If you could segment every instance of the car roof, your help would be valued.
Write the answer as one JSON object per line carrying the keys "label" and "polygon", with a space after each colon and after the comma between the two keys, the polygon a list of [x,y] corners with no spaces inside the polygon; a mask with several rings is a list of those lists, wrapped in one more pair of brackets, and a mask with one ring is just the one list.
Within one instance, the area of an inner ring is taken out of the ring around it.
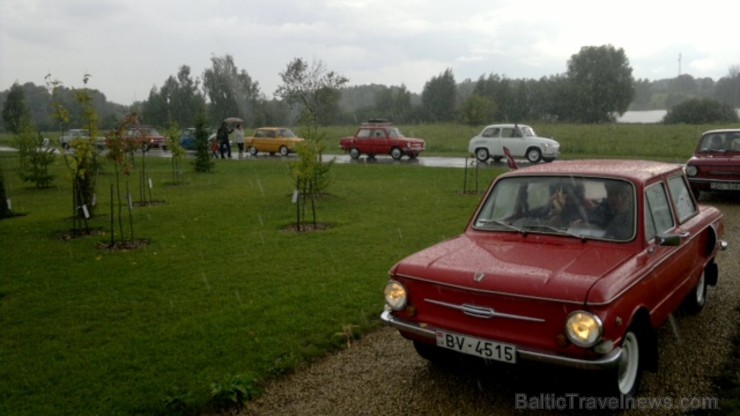
{"label": "car roof", "polygon": [[552,175],[585,176],[605,177],[626,179],[636,183],[646,183],[652,178],[676,171],[682,171],[682,165],[663,162],[639,160],[571,160],[535,165],[510,172],[505,175],[536,175],[545,174]]}
{"label": "car roof", "polygon": [[719,129],[709,130],[702,133],[702,136],[709,134],[731,133],[740,133],[740,128],[736,128],[738,129]]}

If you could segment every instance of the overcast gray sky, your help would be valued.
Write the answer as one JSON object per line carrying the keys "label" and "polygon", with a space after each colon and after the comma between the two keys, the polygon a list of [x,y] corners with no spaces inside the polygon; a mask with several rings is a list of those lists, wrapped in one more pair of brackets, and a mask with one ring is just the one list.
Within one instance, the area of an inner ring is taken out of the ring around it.
{"label": "overcast gray sky", "polygon": [[674,77],[680,73],[717,80],[729,73],[729,67],[740,65],[737,19],[740,3],[724,0],[683,1],[645,0],[602,1],[596,0],[275,0],[0,0],[0,90],[6,90],[15,82],[42,85],[47,74],[69,87],[82,87],[84,73],[92,74],[88,86],[102,91],[110,101],[123,104],[146,99],[152,87],[159,87],[183,65],[189,65],[193,76],[200,76],[213,56],[231,55],[239,69],[246,70],[267,97],[271,97],[280,82],[279,74],[295,57],[321,61],[329,68],[350,79],[349,85],[371,84],[404,85],[412,92],[421,93],[425,82],[451,67],[458,82],[494,73],[509,78],[537,79],[566,72],[567,60],[584,46],[611,45],[625,50],[635,77],[653,80]]}

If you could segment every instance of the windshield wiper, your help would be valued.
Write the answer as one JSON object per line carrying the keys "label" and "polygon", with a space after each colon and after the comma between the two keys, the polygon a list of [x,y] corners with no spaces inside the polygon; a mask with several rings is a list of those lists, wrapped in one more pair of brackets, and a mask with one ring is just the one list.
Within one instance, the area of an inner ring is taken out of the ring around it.
{"label": "windshield wiper", "polygon": [[582,234],[578,234],[571,232],[566,229],[552,226],[544,224],[528,224],[522,227],[524,228],[533,229],[539,229],[546,230],[554,232],[558,234],[565,235],[583,240],[584,241],[588,239],[588,237]]}
{"label": "windshield wiper", "polygon": [[523,231],[519,228],[503,221],[495,219],[481,219],[483,220],[479,220],[475,223],[479,224],[484,225],[494,224],[512,230],[519,232]]}

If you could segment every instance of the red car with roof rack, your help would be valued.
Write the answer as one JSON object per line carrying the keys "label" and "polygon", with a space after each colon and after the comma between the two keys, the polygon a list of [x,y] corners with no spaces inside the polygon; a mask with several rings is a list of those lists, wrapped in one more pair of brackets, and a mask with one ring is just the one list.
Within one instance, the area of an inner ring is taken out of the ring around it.
{"label": "red car with roof rack", "polygon": [[363,153],[371,158],[377,155],[389,155],[395,160],[399,160],[405,155],[414,160],[421,152],[425,150],[425,141],[422,139],[405,137],[398,128],[388,121],[383,119],[374,119],[364,123],[359,127],[354,136],[350,136],[341,138],[339,144],[341,149],[350,155],[351,158],[357,160]]}

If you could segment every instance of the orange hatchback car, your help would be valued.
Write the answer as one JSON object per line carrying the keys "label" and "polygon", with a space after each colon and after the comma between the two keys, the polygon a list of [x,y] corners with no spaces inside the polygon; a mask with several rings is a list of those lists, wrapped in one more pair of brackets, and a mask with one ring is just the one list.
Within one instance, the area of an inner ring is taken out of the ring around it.
{"label": "orange hatchback car", "polygon": [[297,145],[305,141],[304,139],[299,137],[288,128],[278,127],[263,127],[256,130],[253,136],[245,138],[245,147],[252,156],[256,156],[260,152],[268,153],[272,155],[278,153],[282,156],[286,156],[290,153],[295,151]]}

